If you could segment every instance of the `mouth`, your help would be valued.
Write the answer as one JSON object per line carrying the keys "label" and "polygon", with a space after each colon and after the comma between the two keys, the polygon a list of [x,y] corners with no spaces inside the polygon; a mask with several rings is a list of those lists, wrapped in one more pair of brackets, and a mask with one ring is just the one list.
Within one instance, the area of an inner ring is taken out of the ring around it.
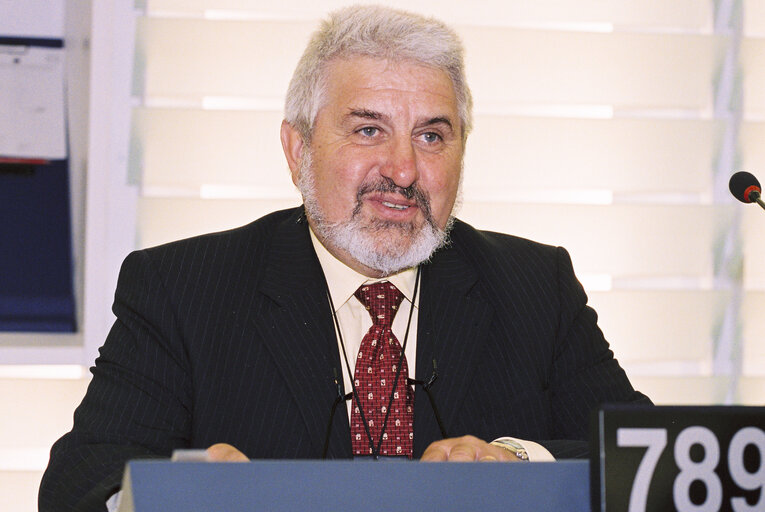
{"label": "mouth", "polygon": [[407,198],[399,194],[393,193],[382,193],[379,192],[366,194],[363,198],[365,201],[373,203],[379,206],[380,208],[396,212],[400,212],[412,209],[419,209],[419,204],[415,199]]}
{"label": "mouth", "polygon": [[421,210],[416,201],[407,199],[397,194],[390,194],[373,193],[363,196],[355,212],[360,213],[362,203],[368,206],[370,214],[379,221],[386,223],[409,223],[413,221]]}
{"label": "mouth", "polygon": [[366,184],[360,188],[357,194],[357,203],[352,216],[358,215],[361,211],[363,203],[368,206],[379,221],[398,224],[403,223],[411,223],[420,215],[424,216],[425,221],[433,225],[430,209],[429,201],[425,193],[415,185],[406,188],[398,187],[391,180],[387,179],[380,182]]}
{"label": "mouth", "polygon": [[411,207],[410,205],[402,204],[395,203],[383,200],[379,202],[384,206],[392,209],[401,211]]}

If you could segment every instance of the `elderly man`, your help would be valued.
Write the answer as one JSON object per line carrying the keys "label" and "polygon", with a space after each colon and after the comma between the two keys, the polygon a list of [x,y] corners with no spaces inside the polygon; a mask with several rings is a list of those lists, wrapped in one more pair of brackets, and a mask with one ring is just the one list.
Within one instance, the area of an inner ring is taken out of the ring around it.
{"label": "elderly man", "polygon": [[[177,448],[207,448],[211,460],[376,456],[398,456],[428,460],[517,460],[584,455],[589,411],[605,401],[648,402],[634,391],[605,341],[564,250],[501,234],[479,231],[451,217],[458,195],[466,140],[471,126],[471,96],[465,80],[461,44],[453,31],[438,21],[379,7],[354,7],[335,12],[314,35],[298,65],[289,88],[281,138],[292,178],[304,198],[304,207],[273,213],[244,227],[132,253],[123,264],[113,309],[117,319],[93,370],[93,380],[75,416],[74,429],[55,444],[40,493],[41,510],[100,510],[118,489],[124,464],[130,458],[167,457]],[[330,414],[342,403],[347,414]]]}

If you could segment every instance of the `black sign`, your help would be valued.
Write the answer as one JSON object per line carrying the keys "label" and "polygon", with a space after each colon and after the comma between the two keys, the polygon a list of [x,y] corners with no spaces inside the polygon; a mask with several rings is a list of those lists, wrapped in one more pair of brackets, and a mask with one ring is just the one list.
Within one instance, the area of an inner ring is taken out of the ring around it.
{"label": "black sign", "polygon": [[730,407],[724,406],[702,407],[645,407],[607,406],[598,411],[595,418],[591,470],[593,511],[608,512],[663,512],[675,510],[682,512],[713,512],[722,511],[745,512],[765,512],[765,407]]}

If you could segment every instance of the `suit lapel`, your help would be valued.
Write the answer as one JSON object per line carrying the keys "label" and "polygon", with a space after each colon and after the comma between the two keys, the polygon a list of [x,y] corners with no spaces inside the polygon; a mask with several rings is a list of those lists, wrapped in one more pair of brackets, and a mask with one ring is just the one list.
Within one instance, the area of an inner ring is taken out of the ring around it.
{"label": "suit lapel", "polygon": [[[263,313],[255,323],[256,330],[270,352],[301,412],[302,417],[309,432],[313,451],[320,457],[331,408],[337,394],[333,381],[333,367],[341,376],[341,368],[330,307],[327,299],[325,278],[311,243],[306,221],[301,209],[300,215],[293,216],[277,228],[268,258],[260,291],[272,299],[271,307],[263,307]],[[340,404],[335,414],[328,457],[351,457],[350,433],[344,404]]]}
{"label": "suit lapel", "polygon": [[[458,248],[453,246],[436,254],[432,262],[423,266],[422,291],[418,321],[417,354],[417,380],[427,380],[433,372],[433,358],[437,360],[438,378],[432,388],[432,393],[442,417],[447,434],[451,437],[463,433],[454,431],[457,415],[466,396],[472,376],[478,371],[479,356],[487,335],[494,312],[493,307],[475,291],[478,275],[474,268],[463,258]],[[430,442],[437,440],[441,437],[432,407],[426,394],[418,387],[415,398],[415,436],[414,455],[418,458]]]}

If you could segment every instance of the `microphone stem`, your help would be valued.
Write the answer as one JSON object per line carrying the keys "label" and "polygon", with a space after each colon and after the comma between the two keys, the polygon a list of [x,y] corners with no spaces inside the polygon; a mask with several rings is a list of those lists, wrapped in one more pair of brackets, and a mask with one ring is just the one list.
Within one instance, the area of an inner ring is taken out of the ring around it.
{"label": "microphone stem", "polygon": [[333,420],[336,410],[339,404],[343,401],[342,396],[338,396],[335,400],[333,404],[331,409],[329,421],[326,433],[325,440],[322,452],[322,458],[324,461],[327,457]]}
{"label": "microphone stem", "polygon": [[433,397],[430,391],[430,387],[428,385],[427,387],[423,386],[423,387],[430,402],[433,411],[441,434],[444,440],[448,438],[448,436],[445,429],[440,415],[438,409],[435,404]]}
{"label": "microphone stem", "polygon": [[760,205],[764,210],[765,208],[765,201],[764,203],[761,195],[759,189],[756,190],[753,190],[749,195],[748,197],[750,201],[751,202],[755,202]]}

